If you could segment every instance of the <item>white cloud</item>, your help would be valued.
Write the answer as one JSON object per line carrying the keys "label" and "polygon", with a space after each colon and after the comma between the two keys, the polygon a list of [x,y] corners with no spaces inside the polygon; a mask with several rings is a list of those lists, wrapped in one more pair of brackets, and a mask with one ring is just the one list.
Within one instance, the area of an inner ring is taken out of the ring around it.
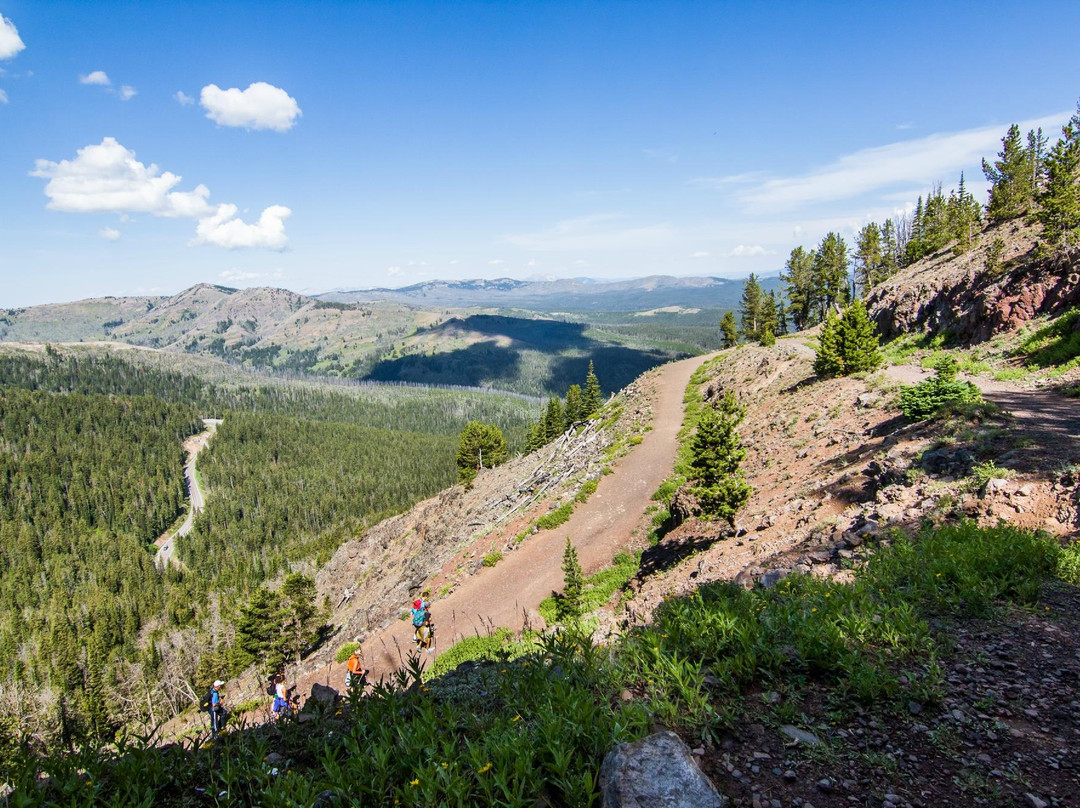
{"label": "white cloud", "polygon": [[112,138],[107,136],[100,144],[87,146],[79,150],[75,159],[56,162],[39,159],[30,175],[47,180],[44,192],[49,199],[47,208],[58,211],[82,213],[144,213],[159,217],[199,219],[193,244],[213,244],[227,248],[254,247],[284,248],[288,241],[284,231],[284,220],[292,213],[288,208],[276,205],[265,208],[256,224],[248,224],[236,218],[237,206],[230,204],[211,205],[208,200],[211,191],[203,184],[190,191],[174,191],[183,178],[170,172],[163,172],[154,164],[146,165],[136,159],[136,154]]}
{"label": "white cloud", "polygon": [[107,241],[114,242],[121,238],[121,232],[111,227],[105,227],[98,230],[98,235]]}
{"label": "white cloud", "polygon": [[[996,152],[1007,127],[994,125],[951,133],[938,133],[921,138],[864,149],[842,157],[821,169],[800,176],[768,180],[743,194],[742,198],[751,212],[773,211],[793,208],[802,205],[850,198],[898,184],[929,184],[958,172],[959,167],[976,164],[985,156]],[[1041,127],[1049,132],[1069,117],[1068,112],[1020,123],[1021,131]]]}
{"label": "white cloud", "polygon": [[182,91],[177,91],[173,97],[181,106],[187,106],[195,104],[195,99],[187,95]]}
{"label": "white cloud", "polygon": [[756,256],[768,254],[768,252],[762,245],[748,245],[738,244],[728,255],[733,257]]}
{"label": "white cloud", "polygon": [[21,39],[13,22],[0,15],[0,59],[8,59],[13,57],[25,48],[25,44]]}
{"label": "white cloud", "polygon": [[487,262],[489,266],[497,266],[505,264],[505,260],[501,259],[492,259]]}
{"label": "white cloud", "polygon": [[689,256],[693,259],[702,259],[709,258],[711,254],[706,251],[697,251],[693,253]]}
{"label": "white cloud", "polygon": [[674,234],[672,228],[666,224],[636,227],[609,227],[606,223],[619,220],[621,216],[610,214],[598,214],[590,216],[560,221],[548,230],[527,234],[515,234],[504,236],[504,241],[526,249],[546,251],[571,251],[601,249],[641,249],[661,245],[669,242]]}
{"label": "white cloud", "polygon": [[223,204],[218,206],[214,214],[200,219],[196,229],[196,235],[191,244],[212,244],[229,249],[260,247],[274,249],[284,249],[288,242],[284,227],[284,220],[291,215],[291,209],[278,205],[266,207],[255,224],[249,224],[235,217],[238,209],[233,204]]}
{"label": "white cloud", "polygon": [[80,84],[87,85],[96,85],[107,86],[112,83],[105,72],[100,70],[95,70],[88,74],[80,75],[79,80]]}
{"label": "white cloud", "polygon": [[391,266],[386,269],[387,274],[391,276],[395,276],[401,273],[401,266]]}
{"label": "white cloud", "polygon": [[268,277],[268,273],[264,272],[245,271],[234,268],[222,271],[218,276],[222,279],[231,282],[239,282],[262,279]]}
{"label": "white cloud", "polygon": [[6,91],[0,88],[0,104],[7,104],[9,101]]}
{"label": "white cloud", "polygon": [[127,101],[137,95],[137,91],[132,85],[122,85],[119,92],[120,100]]}
{"label": "white cloud", "polygon": [[106,137],[100,144],[87,146],[78,150],[75,160],[54,162],[38,158],[30,175],[48,180],[44,191],[50,200],[47,206],[51,210],[88,213],[107,212],[146,213],[167,218],[209,216],[214,210],[206,201],[210,191],[203,184],[188,192],[171,191],[183,178],[170,172],[162,172],[155,164],[147,166],[137,160],[134,152],[126,148],[111,137]]}
{"label": "white cloud", "polygon": [[203,87],[200,96],[200,104],[207,112],[207,117],[222,126],[237,127],[256,130],[267,129],[282,132],[289,131],[302,113],[296,101],[283,90],[263,82],[254,82],[244,92],[236,88],[224,90],[213,84]]}

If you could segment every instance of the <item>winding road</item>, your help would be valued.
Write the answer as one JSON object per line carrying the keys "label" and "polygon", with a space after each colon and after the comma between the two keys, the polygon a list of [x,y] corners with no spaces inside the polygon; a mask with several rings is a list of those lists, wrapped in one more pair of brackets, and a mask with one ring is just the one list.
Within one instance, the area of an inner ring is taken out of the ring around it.
{"label": "winding road", "polygon": [[166,532],[154,542],[158,548],[155,558],[155,564],[159,569],[163,569],[170,563],[181,567],[183,563],[174,557],[175,539],[187,535],[192,529],[195,515],[203,509],[204,499],[196,474],[195,464],[197,455],[207,444],[222,421],[218,419],[202,419],[205,430],[187,439],[182,446],[186,452],[186,459],[184,467],[184,474],[189,497],[189,506],[187,515],[184,521],[174,533]]}

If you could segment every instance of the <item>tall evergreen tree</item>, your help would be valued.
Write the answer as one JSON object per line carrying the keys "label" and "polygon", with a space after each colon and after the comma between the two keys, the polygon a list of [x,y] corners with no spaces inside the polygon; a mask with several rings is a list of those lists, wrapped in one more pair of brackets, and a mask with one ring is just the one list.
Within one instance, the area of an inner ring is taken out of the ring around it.
{"label": "tall evergreen tree", "polygon": [[544,424],[545,442],[549,442],[562,435],[566,428],[561,400],[556,395],[549,398],[544,417]]}
{"label": "tall evergreen tree", "polygon": [[814,312],[813,269],[815,256],[813,252],[808,252],[800,246],[793,249],[786,264],[786,274],[781,273],[781,279],[785,284],[785,294],[787,298],[787,313],[791,316],[796,331],[801,331],[811,326]]}
{"label": "tall evergreen tree", "polygon": [[582,395],[582,418],[590,418],[598,412],[603,404],[603,393],[597,376],[595,372],[593,362],[590,360],[584,388]]}
{"label": "tall evergreen tree", "polygon": [[770,290],[768,297],[768,307],[773,313],[771,322],[775,336],[787,334],[787,323],[786,308],[783,303],[774,290]]}
{"label": "tall evergreen tree", "polygon": [[496,425],[486,424],[476,421],[469,421],[460,435],[456,458],[460,481],[467,485],[474,479],[479,468],[492,468],[506,461],[508,454],[508,446],[501,430]]}
{"label": "tall evergreen tree", "polygon": [[992,164],[983,159],[982,164],[984,175],[992,183],[987,208],[987,217],[993,224],[1023,215],[1027,210],[1030,203],[1032,186],[1031,181],[1032,172],[1031,163],[1022,142],[1019,126],[1013,123],[1002,140],[1002,147],[997,159]]}
{"label": "tall evergreen tree", "polygon": [[726,311],[720,322],[720,328],[723,340],[723,346],[725,349],[733,347],[738,344],[738,331],[734,313],[731,311]]}
{"label": "tall evergreen tree", "polygon": [[577,552],[568,535],[563,557],[562,570],[564,574],[564,584],[563,591],[556,600],[557,619],[561,621],[570,621],[577,620],[581,615],[583,605],[584,579],[583,570],[579,561]]}
{"label": "tall evergreen tree", "polygon": [[564,410],[564,421],[567,427],[582,420],[582,393],[580,385],[572,384],[567,391]]}
{"label": "tall evergreen tree", "polygon": [[283,653],[292,657],[299,663],[303,655],[316,641],[323,616],[316,604],[317,591],[313,579],[300,573],[292,573],[286,577],[281,587],[284,642]]}
{"label": "tall evergreen tree", "polygon": [[856,281],[863,292],[867,291],[877,283],[881,275],[881,268],[883,263],[882,250],[881,232],[876,222],[870,222],[861,229],[857,237],[855,253],[854,257]]}
{"label": "tall evergreen tree", "polygon": [[891,219],[887,219],[881,227],[880,232],[881,251],[882,259],[878,276],[874,280],[875,286],[894,274],[899,269],[901,253],[896,223]]}
{"label": "tall evergreen tree", "polygon": [[1040,197],[1041,207],[1039,218],[1044,226],[1044,234],[1048,242],[1055,247],[1071,248],[1080,245],[1080,102],[1077,110],[1062,129],[1062,138],[1055,143],[1046,160],[1046,185]]}
{"label": "tall evergreen tree", "polygon": [[814,254],[813,273],[813,286],[819,323],[825,318],[827,312],[847,304],[850,294],[850,288],[848,280],[848,253],[846,243],[838,233],[830,232],[823,239],[818,249]]}
{"label": "tall evergreen tree", "polygon": [[758,340],[762,324],[762,290],[755,276],[752,272],[744,282],[740,311],[742,333],[747,340]]}
{"label": "tall evergreen tree", "polygon": [[690,487],[698,501],[702,515],[726,520],[733,526],[735,515],[752,494],[752,488],[745,480],[741,467],[746,451],[742,445],[737,429],[745,415],[745,409],[730,389],[715,405],[705,407],[700,416],[696,431],[690,443],[691,455]]}

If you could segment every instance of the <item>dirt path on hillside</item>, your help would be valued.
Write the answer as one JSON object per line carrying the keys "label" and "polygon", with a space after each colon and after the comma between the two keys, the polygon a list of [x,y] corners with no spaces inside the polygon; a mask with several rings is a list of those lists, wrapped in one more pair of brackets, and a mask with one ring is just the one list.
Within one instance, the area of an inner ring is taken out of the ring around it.
{"label": "dirt path on hillside", "polygon": [[[653,406],[653,427],[633,450],[614,464],[613,473],[600,479],[595,493],[583,505],[578,505],[568,522],[556,529],[536,533],[492,568],[485,568],[463,582],[453,593],[432,603],[432,611],[437,627],[437,653],[446,651],[459,639],[477,634],[485,635],[495,627],[508,627],[516,631],[523,629],[527,614],[535,611],[543,599],[563,587],[562,558],[567,536],[571,537],[586,575],[608,566],[616,553],[632,545],[634,534],[647,524],[646,512],[651,496],[672,471],[677,448],[677,435],[683,419],[683,394],[693,372],[708,357],[696,357],[667,365],[658,378]],[[395,671],[411,648],[411,626],[405,621],[395,621],[384,630],[376,631],[364,642],[364,659],[374,681]],[[298,680],[297,692],[306,695],[315,681],[342,689],[346,666],[335,663]]]}

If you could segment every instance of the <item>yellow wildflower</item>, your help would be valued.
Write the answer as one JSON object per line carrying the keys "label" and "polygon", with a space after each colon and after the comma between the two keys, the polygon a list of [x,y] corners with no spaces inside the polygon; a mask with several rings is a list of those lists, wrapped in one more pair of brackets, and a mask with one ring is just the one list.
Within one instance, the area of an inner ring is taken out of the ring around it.
{"label": "yellow wildflower", "polygon": [[483,774],[489,771],[493,768],[493,765],[490,761],[481,768],[477,770],[477,774]]}
{"label": "yellow wildflower", "polygon": [[521,719],[521,718],[520,714],[516,714],[512,719],[512,722],[515,722]]}
{"label": "yellow wildflower", "polygon": [[419,779],[417,778],[410,782],[410,785],[415,787],[419,785]]}

